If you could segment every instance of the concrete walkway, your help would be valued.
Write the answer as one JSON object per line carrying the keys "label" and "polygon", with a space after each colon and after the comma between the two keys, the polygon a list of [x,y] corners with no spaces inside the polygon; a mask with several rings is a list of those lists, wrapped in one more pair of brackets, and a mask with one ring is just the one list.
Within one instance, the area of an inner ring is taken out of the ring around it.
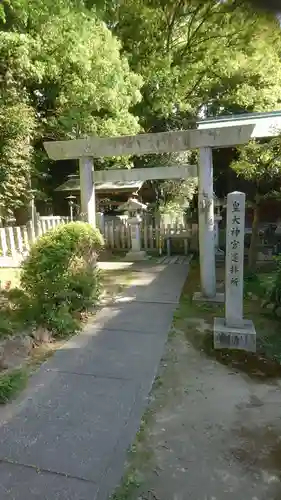
{"label": "concrete walkway", "polygon": [[146,264],[140,271],[140,277],[115,304],[100,311],[93,322],[80,335],[73,338],[48,361],[39,370],[32,378],[28,388],[17,401],[0,410],[0,500],[106,500],[122,476],[126,452],[134,437],[147,402],[147,398],[158,367],[181,290],[188,273],[188,265],[153,266]]}

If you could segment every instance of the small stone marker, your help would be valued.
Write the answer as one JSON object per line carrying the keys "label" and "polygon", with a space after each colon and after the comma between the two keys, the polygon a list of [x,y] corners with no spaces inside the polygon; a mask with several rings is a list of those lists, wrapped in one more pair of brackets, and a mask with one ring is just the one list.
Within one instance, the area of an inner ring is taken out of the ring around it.
{"label": "small stone marker", "polygon": [[245,194],[240,192],[234,192],[227,195],[227,217],[226,240],[225,286],[225,318],[215,318],[214,327],[214,348],[233,348],[256,352],[256,332],[252,321],[243,319],[243,284],[244,252],[245,209]]}
{"label": "small stone marker", "polygon": [[226,245],[226,253],[225,294],[225,308],[226,324],[231,327],[240,327],[243,323],[243,291],[244,247],[245,219],[245,193],[234,192],[229,194],[227,198],[227,222]]}

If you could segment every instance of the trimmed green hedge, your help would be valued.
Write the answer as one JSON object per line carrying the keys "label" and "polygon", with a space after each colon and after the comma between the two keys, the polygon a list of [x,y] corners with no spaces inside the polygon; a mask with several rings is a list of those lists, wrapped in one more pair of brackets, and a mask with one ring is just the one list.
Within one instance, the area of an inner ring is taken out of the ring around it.
{"label": "trimmed green hedge", "polygon": [[75,312],[84,310],[98,300],[100,287],[99,278],[99,273],[95,266],[98,255],[104,245],[103,237],[99,231],[88,224],[83,222],[72,222],[65,225],[61,225],[39,238],[32,247],[29,255],[23,264],[21,276],[21,286],[27,295],[31,305],[29,309],[34,317],[35,324],[41,324],[59,335],[73,332],[78,328]]}

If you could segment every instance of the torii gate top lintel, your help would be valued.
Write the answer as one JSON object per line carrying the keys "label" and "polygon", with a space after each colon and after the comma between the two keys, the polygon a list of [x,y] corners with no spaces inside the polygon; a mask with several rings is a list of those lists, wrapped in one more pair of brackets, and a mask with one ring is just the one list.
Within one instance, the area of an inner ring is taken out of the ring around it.
{"label": "torii gate top lintel", "polygon": [[140,134],[133,136],[109,137],[91,137],[84,139],[77,139],[65,141],[57,141],[43,143],[49,157],[54,160],[73,159],[85,157],[93,157],[154,154],[176,152],[203,147],[209,147],[213,148],[234,146],[246,143],[252,138],[268,137],[278,135],[281,125],[281,110],[269,113],[248,113],[198,121],[195,129],[145,134]]}
{"label": "torii gate top lintel", "polygon": [[133,136],[124,136],[107,138],[93,137],[63,141],[45,142],[44,146],[49,157],[54,160],[58,160],[75,159],[85,157],[106,157],[115,156],[134,155],[157,154],[175,152],[179,152],[202,147],[226,147],[244,143],[249,141],[254,131],[254,125],[233,126],[235,127],[203,129],[189,129],[187,130],[145,134],[140,134]]}

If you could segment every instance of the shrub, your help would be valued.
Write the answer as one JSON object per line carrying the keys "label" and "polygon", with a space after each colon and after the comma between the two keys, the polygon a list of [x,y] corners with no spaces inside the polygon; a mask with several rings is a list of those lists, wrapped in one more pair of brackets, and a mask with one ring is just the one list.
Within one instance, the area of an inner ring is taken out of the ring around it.
{"label": "shrub", "polygon": [[80,323],[78,319],[73,316],[73,311],[71,312],[66,304],[63,304],[58,307],[52,310],[51,309],[46,311],[45,321],[51,331],[56,332],[56,336],[62,337],[66,334],[72,334],[80,329]]}
{"label": "shrub", "polygon": [[21,390],[25,387],[27,380],[27,372],[22,369],[15,369],[10,372],[6,372],[0,375],[0,404],[4,404],[14,396]]}
{"label": "shrub", "polygon": [[60,333],[71,333],[74,328],[74,321],[71,315],[75,311],[86,309],[90,304],[94,304],[98,300],[99,292],[99,273],[95,265],[98,254],[104,245],[103,238],[99,231],[88,224],[83,222],[71,222],[50,231],[36,241],[31,250],[29,255],[23,264],[21,276],[21,286],[31,301],[36,316],[35,320],[48,328]]}
{"label": "shrub", "polygon": [[1,290],[0,295],[0,338],[11,335],[20,331],[25,328],[26,324],[31,325],[30,321],[27,321],[28,316],[31,316],[31,310],[29,307],[29,303],[30,301],[26,295],[22,290],[18,289],[11,289],[7,290]]}
{"label": "shrub", "polygon": [[13,323],[11,322],[10,318],[5,315],[1,314],[0,319],[0,339],[3,337],[10,335],[14,333]]}
{"label": "shrub", "polygon": [[269,288],[267,294],[268,300],[266,300],[266,303],[272,303],[274,306],[274,310],[281,306],[281,256],[279,256],[275,258],[275,259],[277,263],[277,270],[275,274],[274,280],[272,284]]}

